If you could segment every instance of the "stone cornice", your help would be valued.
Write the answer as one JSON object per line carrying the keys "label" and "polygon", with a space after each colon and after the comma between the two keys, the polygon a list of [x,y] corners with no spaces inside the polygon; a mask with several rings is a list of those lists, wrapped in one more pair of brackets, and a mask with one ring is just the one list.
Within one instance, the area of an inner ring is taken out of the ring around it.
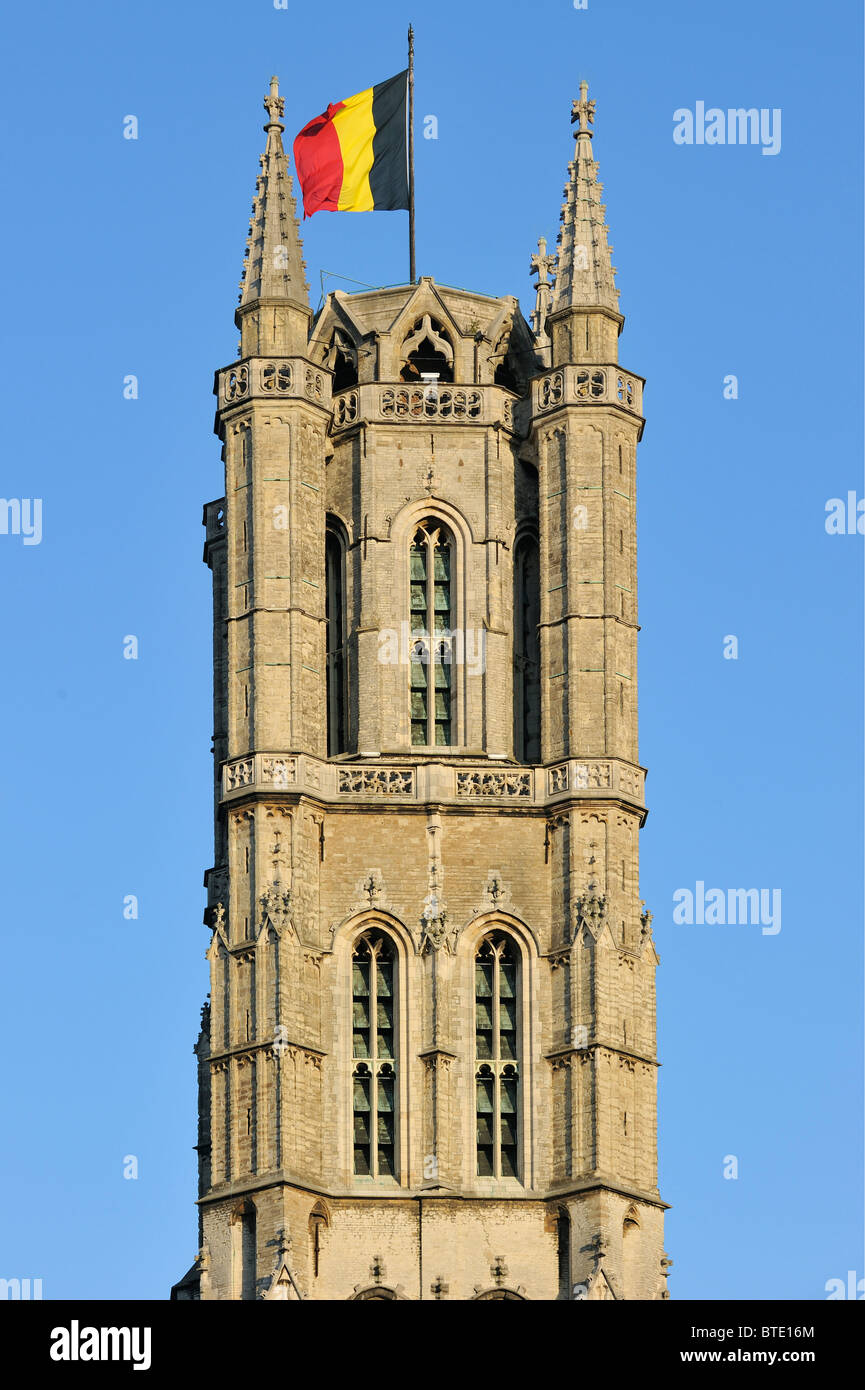
{"label": "stone cornice", "polygon": [[590,314],[601,315],[614,322],[618,325],[620,333],[625,323],[625,316],[620,312],[605,305],[593,304],[579,306],[567,305],[550,310],[547,316],[547,325],[554,324],[575,315],[585,316]]}
{"label": "stone cornice", "polygon": [[441,1064],[447,1069],[453,1061],[458,1060],[458,1054],[439,1046],[433,1046],[423,1050],[417,1054],[420,1061],[427,1067],[436,1068]]}
{"label": "stone cornice", "polygon": [[555,1067],[557,1062],[561,1065],[570,1065],[574,1057],[584,1059],[587,1054],[599,1051],[658,1069],[662,1065],[654,1056],[635,1052],[600,1039],[597,1039],[580,1047],[564,1046],[545,1052],[544,1057]]}
{"label": "stone cornice", "polygon": [[212,1188],[197,1200],[198,1205],[205,1206],[227,1201],[259,1190],[282,1186],[307,1194],[346,1202],[423,1201],[455,1201],[478,1204],[487,1209],[491,1203],[539,1204],[596,1191],[606,1191],[665,1211],[670,1205],[660,1199],[657,1189],[653,1191],[622,1183],[611,1175],[597,1173],[585,1178],[573,1178],[556,1185],[520,1191],[512,1188],[494,1193],[455,1188],[400,1187],[393,1185],[363,1188],[315,1185],[282,1170],[224,1184],[218,1189]]}
{"label": "stone cornice", "polygon": [[250,1061],[257,1053],[276,1054],[287,1052],[304,1054],[315,1065],[320,1066],[327,1053],[320,1049],[305,1043],[288,1039],[278,1039],[268,1038],[262,1040],[233,1045],[227,1049],[211,1052],[206,1060],[211,1064],[211,1069],[224,1069],[227,1064],[233,1060]]}

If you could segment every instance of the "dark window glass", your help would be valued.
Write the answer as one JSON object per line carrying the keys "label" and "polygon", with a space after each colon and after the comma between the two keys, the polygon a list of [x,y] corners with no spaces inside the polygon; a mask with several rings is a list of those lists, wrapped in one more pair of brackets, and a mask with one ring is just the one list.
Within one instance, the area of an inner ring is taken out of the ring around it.
{"label": "dark window glass", "polygon": [[346,751],[346,639],[344,577],[345,570],[343,545],[338,533],[329,529],[326,534],[326,682],[328,755],[333,756]]}
{"label": "dark window glass", "polygon": [[517,545],[514,563],[514,699],[515,755],[523,762],[538,762],[540,758],[540,733],[539,562],[537,542],[531,537],[524,537]]}
{"label": "dark window glass", "polygon": [[449,746],[452,742],[452,567],[453,543],[449,532],[434,519],[428,518],[416,529],[410,552],[410,607],[413,642],[410,657],[410,703],[411,741],[413,746]]}
{"label": "dark window glass", "polygon": [[511,938],[500,931],[485,938],[478,949],[475,964],[476,1102],[477,1175],[489,1177],[519,1177],[520,1092],[518,1062],[519,1036],[519,967],[517,950]]}
{"label": "dark window glass", "polygon": [[372,931],[360,937],[354,948],[352,965],[354,1173],[359,1176],[396,1177],[396,1108],[397,1102],[395,1052],[395,952],[391,939],[382,932]]}

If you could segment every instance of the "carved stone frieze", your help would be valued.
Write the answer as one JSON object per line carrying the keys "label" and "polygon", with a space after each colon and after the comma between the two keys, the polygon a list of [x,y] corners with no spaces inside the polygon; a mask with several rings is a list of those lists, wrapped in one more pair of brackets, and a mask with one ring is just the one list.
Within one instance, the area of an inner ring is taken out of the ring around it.
{"label": "carved stone frieze", "polygon": [[232,791],[251,784],[254,779],[254,760],[250,757],[227,764],[225,768],[225,791]]}
{"label": "carved stone frieze", "polygon": [[549,772],[549,786],[550,794],[560,793],[568,790],[569,782],[569,765],[566,763],[556,767],[551,768]]}
{"label": "carved stone frieze", "polygon": [[378,795],[411,795],[414,790],[414,770],[371,767],[369,768],[350,768],[338,770],[338,791],[342,793],[351,792]]}
{"label": "carved stone frieze", "polygon": [[261,761],[261,782],[277,787],[286,786],[291,782],[296,781],[296,759],[266,756],[262,756]]}
{"label": "carved stone frieze", "polygon": [[531,772],[492,771],[473,770],[457,772],[457,796],[462,797],[493,797],[507,799],[532,797]]}

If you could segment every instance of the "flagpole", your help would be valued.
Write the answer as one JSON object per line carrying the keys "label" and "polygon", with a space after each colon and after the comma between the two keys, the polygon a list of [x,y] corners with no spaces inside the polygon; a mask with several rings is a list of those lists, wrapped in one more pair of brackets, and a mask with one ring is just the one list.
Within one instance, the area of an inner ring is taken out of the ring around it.
{"label": "flagpole", "polygon": [[408,181],[409,203],[409,244],[410,282],[414,285],[416,278],[415,247],[415,210],[414,187],[414,40],[413,29],[410,23],[408,31],[408,154],[409,166]]}

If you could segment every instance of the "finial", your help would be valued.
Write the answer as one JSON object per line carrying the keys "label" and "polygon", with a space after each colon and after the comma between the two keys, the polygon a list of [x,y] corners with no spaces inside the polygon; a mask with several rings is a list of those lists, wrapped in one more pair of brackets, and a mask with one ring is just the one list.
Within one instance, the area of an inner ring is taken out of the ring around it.
{"label": "finial", "polygon": [[547,254],[547,241],[542,235],[538,240],[538,251],[530,256],[530,273],[536,273],[538,277],[536,288],[536,301],[534,310],[531,316],[532,327],[541,352],[549,346],[549,339],[546,333],[546,319],[550,307],[552,294],[551,273],[555,278],[556,254]]}
{"label": "finial", "polygon": [[277,76],[272,76],[270,83],[270,90],[264,99],[264,105],[269,117],[269,123],[263,128],[267,130],[273,125],[277,125],[281,132],[284,128],[279,122],[284,113],[284,99],[279,96],[279,84]]}
{"label": "finial", "polygon": [[538,252],[531,255],[530,260],[530,273],[538,273],[538,287],[549,284],[549,273],[555,265],[556,256],[547,254],[547,240],[542,236],[538,240]]}
{"label": "finial", "polygon": [[579,85],[580,98],[572,103],[571,124],[580,121],[576,136],[587,135],[591,138],[593,133],[588,127],[594,123],[595,101],[588,101],[588,81],[582,80]]}

